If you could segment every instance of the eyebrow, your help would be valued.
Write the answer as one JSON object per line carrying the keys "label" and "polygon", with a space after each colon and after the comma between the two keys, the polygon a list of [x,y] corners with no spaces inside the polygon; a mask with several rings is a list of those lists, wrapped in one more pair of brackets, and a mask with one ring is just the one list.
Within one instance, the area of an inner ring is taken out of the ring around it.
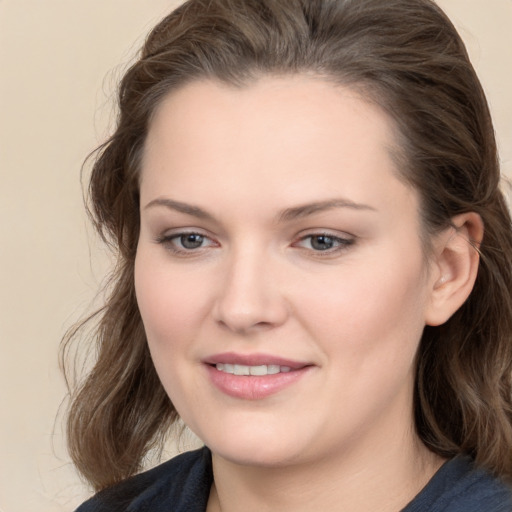
{"label": "eyebrow", "polygon": [[[278,222],[287,222],[301,218],[324,211],[337,208],[348,208],[356,210],[369,211],[377,211],[376,209],[368,205],[354,202],[346,199],[340,198],[310,203],[285,209],[277,215]],[[214,221],[215,219],[212,215],[199,207],[167,198],[156,198],[147,204],[144,209],[157,206],[161,206],[189,215],[206,220]]]}
{"label": "eyebrow", "polygon": [[368,205],[354,202],[350,200],[339,198],[341,199],[334,199],[311,203],[286,209],[279,214],[279,221],[284,222],[301,218],[320,212],[337,208],[348,208],[356,210],[369,211],[377,211],[376,209]]}
{"label": "eyebrow", "polygon": [[144,208],[145,209],[156,206],[163,206],[170,209],[189,215],[202,219],[209,220],[214,220],[213,216],[204,210],[196,206],[166,198],[156,198],[148,203]]}

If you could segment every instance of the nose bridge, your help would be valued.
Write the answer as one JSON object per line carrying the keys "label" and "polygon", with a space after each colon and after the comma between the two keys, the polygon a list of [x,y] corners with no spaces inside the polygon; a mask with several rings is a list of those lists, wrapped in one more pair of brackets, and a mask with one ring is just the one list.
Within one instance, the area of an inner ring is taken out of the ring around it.
{"label": "nose bridge", "polygon": [[262,247],[247,243],[232,249],[225,263],[225,270],[222,274],[219,292],[216,300],[215,311],[216,320],[231,330],[238,332],[251,330],[257,328],[275,326],[283,322],[286,317],[286,305],[284,299],[281,295],[278,283],[275,278],[275,261]]}

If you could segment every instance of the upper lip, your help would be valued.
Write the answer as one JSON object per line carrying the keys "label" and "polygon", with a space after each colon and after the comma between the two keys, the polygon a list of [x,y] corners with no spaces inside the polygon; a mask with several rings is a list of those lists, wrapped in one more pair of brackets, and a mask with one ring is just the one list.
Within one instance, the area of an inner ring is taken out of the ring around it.
{"label": "upper lip", "polygon": [[228,352],[224,353],[216,354],[203,359],[205,364],[215,365],[219,363],[244,365],[247,366],[275,365],[284,366],[294,369],[299,369],[307,366],[311,366],[311,363],[292,360],[281,357],[275,355],[258,353],[259,354],[240,354],[232,352]]}

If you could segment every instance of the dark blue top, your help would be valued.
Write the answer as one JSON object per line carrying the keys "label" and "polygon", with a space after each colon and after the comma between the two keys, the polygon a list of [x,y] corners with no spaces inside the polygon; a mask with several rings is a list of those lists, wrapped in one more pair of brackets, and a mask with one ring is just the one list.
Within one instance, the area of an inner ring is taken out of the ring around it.
{"label": "dark blue top", "polygon": [[[75,512],[205,512],[213,477],[210,451],[206,447],[202,449],[184,453],[148,471],[135,476],[97,494],[78,508]],[[416,497],[401,512],[512,512],[512,489],[482,470],[474,468],[469,458],[460,456],[445,463]]]}

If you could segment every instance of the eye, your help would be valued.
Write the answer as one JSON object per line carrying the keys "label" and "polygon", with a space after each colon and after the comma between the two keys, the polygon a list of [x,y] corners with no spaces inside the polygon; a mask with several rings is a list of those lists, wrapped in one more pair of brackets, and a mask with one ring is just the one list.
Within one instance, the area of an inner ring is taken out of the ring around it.
{"label": "eye", "polygon": [[293,245],[306,249],[309,249],[315,252],[324,252],[328,253],[337,252],[342,250],[353,244],[355,240],[352,238],[344,238],[325,233],[320,233],[308,235],[303,237]]}
{"label": "eye", "polygon": [[309,237],[311,246],[314,250],[323,251],[332,249],[335,245],[336,241],[335,238],[327,235],[314,235]]}
{"label": "eye", "polygon": [[179,235],[175,238],[175,241],[179,241],[182,247],[186,249],[196,249],[202,246],[206,238],[202,235],[197,233],[187,233]]}
{"label": "eye", "polygon": [[157,238],[156,242],[165,246],[169,250],[177,254],[195,253],[198,250],[217,245],[212,239],[203,234],[195,232],[181,232],[179,233],[167,234]]}

